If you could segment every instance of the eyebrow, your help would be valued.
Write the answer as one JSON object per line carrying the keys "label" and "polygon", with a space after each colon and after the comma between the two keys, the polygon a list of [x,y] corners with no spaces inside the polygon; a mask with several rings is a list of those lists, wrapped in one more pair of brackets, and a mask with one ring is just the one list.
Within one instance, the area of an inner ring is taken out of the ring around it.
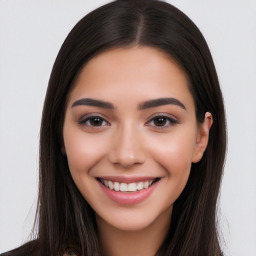
{"label": "eyebrow", "polygon": [[186,110],[186,108],[183,103],[181,103],[178,99],[174,98],[158,98],[160,99],[155,99],[144,102],[139,105],[139,109],[142,110],[144,109],[156,107],[164,105],[175,105],[180,107],[185,110]]}
{"label": "eyebrow", "polygon": [[[158,98],[160,99],[155,99],[143,102],[144,103],[139,104],[139,105],[138,109],[141,110],[160,106],[165,105],[175,105],[180,107],[185,110],[186,110],[186,108],[183,103],[181,103],[178,99],[174,98]],[[72,104],[72,107],[80,106],[82,105],[98,107],[102,108],[109,109],[113,110],[115,108],[113,104],[112,103],[100,100],[98,100],[90,98],[83,98],[76,101]]]}
{"label": "eyebrow", "polygon": [[100,100],[93,99],[89,98],[84,98],[80,99],[76,101],[72,104],[72,107],[83,105],[98,107],[108,109],[114,109],[114,105],[111,103]]}

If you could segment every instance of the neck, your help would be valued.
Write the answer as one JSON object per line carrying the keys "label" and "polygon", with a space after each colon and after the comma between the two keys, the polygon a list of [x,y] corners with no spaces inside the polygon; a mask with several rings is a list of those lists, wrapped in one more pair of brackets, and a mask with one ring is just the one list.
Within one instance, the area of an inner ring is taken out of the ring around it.
{"label": "neck", "polygon": [[110,225],[97,215],[97,222],[99,238],[100,243],[102,250],[103,256],[154,256],[162,244],[166,236],[169,229],[171,216],[172,208],[169,208],[156,220],[148,226],[141,230],[130,231],[118,229]]}

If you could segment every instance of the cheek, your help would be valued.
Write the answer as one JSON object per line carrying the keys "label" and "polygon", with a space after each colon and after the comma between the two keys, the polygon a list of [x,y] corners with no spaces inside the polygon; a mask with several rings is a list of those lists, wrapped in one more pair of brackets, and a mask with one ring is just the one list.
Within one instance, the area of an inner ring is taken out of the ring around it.
{"label": "cheek", "polygon": [[195,145],[195,136],[187,134],[187,136],[181,135],[176,134],[175,136],[170,136],[162,139],[162,143],[153,143],[157,146],[151,149],[151,154],[156,162],[163,167],[166,173],[167,179],[170,184],[171,182],[170,190],[173,190],[170,194],[174,195],[175,194],[177,198],[184,188],[187,182],[190,173],[193,153]]}
{"label": "cheek", "polygon": [[150,150],[153,150],[157,161],[172,172],[178,171],[180,169],[179,166],[183,169],[182,167],[191,166],[193,153],[195,148],[195,143],[196,137],[191,134],[174,134],[176,135],[162,137],[161,141],[153,143],[155,147]]}
{"label": "cheek", "polygon": [[72,129],[67,128],[69,127],[64,127],[63,135],[64,137],[64,143],[70,172],[73,179],[77,187],[87,202],[91,205],[98,199],[95,198],[94,187],[93,185],[95,181],[93,176],[90,175],[91,171],[96,164],[105,156],[107,150],[106,147],[106,140],[100,138],[97,134],[97,138],[91,134],[87,134],[80,130]]}
{"label": "cheek", "polygon": [[106,149],[105,140],[97,135],[97,139],[94,135],[89,135],[84,132],[80,130],[74,130],[70,131],[68,127],[63,131],[65,150],[67,155],[69,166],[72,176],[76,174],[82,174],[86,172],[89,173],[91,168],[105,155]]}
{"label": "cheek", "polygon": [[173,144],[169,145],[163,150],[159,149],[155,155],[155,161],[159,164],[164,168],[166,177],[163,181],[165,185],[164,187],[165,189],[163,193],[167,195],[162,199],[165,201],[165,205],[173,205],[180,195],[184,189],[187,183],[190,174],[191,166],[191,152],[179,144]]}

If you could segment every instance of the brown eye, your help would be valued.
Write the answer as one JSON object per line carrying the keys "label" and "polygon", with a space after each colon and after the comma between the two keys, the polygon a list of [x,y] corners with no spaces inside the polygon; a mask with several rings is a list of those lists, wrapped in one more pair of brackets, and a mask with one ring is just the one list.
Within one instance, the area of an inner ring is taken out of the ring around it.
{"label": "brown eye", "polygon": [[173,125],[180,123],[174,117],[167,115],[157,115],[149,120],[146,125],[161,129],[166,128],[170,128],[168,127],[175,126]]}
{"label": "brown eye", "polygon": [[98,117],[92,117],[87,120],[91,126],[102,126],[102,125],[104,121],[102,118]]}
{"label": "brown eye", "polygon": [[153,121],[155,126],[165,126],[167,122],[167,119],[164,117],[157,117],[156,119],[155,117]]}
{"label": "brown eye", "polygon": [[109,124],[105,119],[100,116],[87,116],[83,117],[78,123],[81,125],[84,125],[90,127],[95,127],[95,128],[109,125]]}

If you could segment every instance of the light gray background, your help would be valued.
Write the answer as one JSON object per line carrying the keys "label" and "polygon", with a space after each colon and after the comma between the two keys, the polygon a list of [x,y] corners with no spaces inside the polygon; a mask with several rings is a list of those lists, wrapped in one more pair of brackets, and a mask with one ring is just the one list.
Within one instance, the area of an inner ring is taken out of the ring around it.
{"label": "light gray background", "polygon": [[[61,45],[68,33],[78,20],[90,11],[108,1],[104,0],[22,0],[0,0],[0,253],[13,248],[26,241],[33,222],[36,203],[38,180],[38,147],[40,122],[42,106],[50,73],[54,60]],[[256,154],[256,75],[256,0],[169,0],[184,12],[196,23],[203,33],[210,47],[216,66],[225,99],[226,106],[229,140],[228,152],[220,200],[220,224],[225,241],[222,245],[226,255],[239,256],[256,256],[256,170],[255,166]]]}

